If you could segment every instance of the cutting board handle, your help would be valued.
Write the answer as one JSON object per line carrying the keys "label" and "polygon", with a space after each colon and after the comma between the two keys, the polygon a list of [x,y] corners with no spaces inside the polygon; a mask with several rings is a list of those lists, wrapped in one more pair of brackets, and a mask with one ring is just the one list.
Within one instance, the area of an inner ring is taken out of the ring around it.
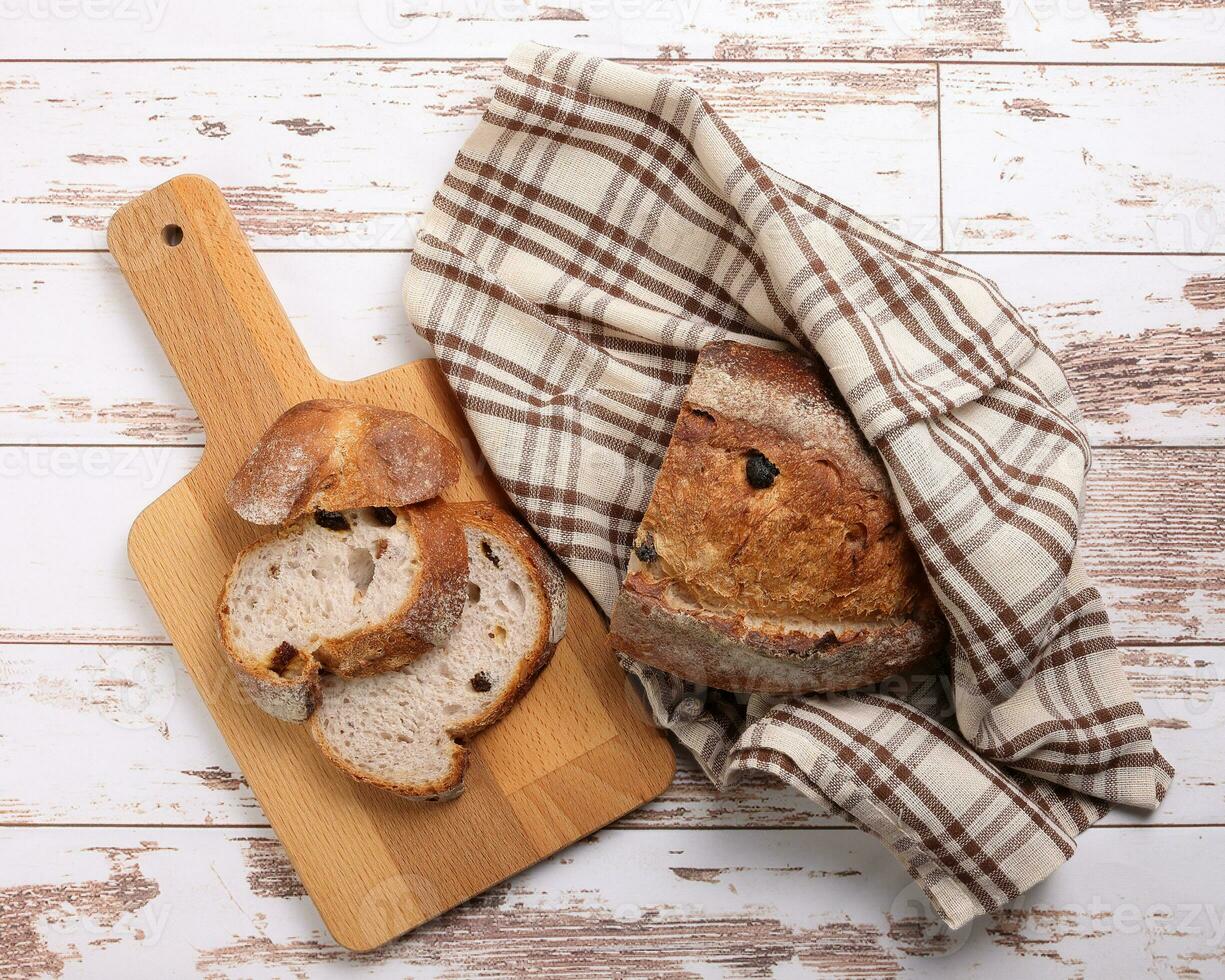
{"label": "cutting board handle", "polygon": [[244,431],[254,422],[266,426],[293,402],[287,394],[316,373],[218,186],[203,176],[183,174],[125,204],[113,215],[108,228],[108,245],[202,421],[208,441]]}

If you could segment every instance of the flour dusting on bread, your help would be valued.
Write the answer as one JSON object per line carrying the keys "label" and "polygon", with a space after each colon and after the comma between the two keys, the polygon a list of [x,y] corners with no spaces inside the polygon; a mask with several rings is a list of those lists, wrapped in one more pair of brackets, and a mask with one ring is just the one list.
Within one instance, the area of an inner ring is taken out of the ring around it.
{"label": "flour dusting on bread", "polygon": [[405,506],[435,497],[459,478],[459,454],[452,444],[424,421],[408,413],[342,401],[321,399],[299,403],[279,417],[256,445],[226,489],[226,499],[239,515],[250,522],[265,525],[282,524],[319,509],[337,511],[360,507]]}

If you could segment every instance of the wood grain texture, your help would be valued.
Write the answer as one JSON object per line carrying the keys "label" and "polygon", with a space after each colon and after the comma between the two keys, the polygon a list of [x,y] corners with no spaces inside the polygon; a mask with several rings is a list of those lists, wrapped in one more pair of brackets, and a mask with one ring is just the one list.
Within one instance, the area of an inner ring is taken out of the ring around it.
{"label": "wood grain texture", "polygon": [[[179,172],[205,172],[221,184],[250,241],[262,248],[402,248],[411,244],[420,217],[464,139],[484,110],[502,66],[488,62],[441,62],[86,64],[1,65],[0,89],[5,115],[33,134],[29,140],[0,142],[0,248],[103,248],[105,222],[119,204]],[[929,246],[939,241],[935,67],[928,65],[737,65],[643,66],[698,87],[764,162],[786,166],[792,177],[809,181]]]}
{"label": "wood grain texture", "polygon": [[[0,254],[0,304],[12,326],[0,356],[0,444],[203,444],[203,427],[111,257],[106,253],[50,254]],[[276,293],[285,297],[285,307],[312,361],[322,373],[339,380],[356,380],[429,355],[429,346],[411,331],[404,313],[401,292],[409,256],[393,253],[265,253],[260,260]],[[97,371],[99,363],[115,368],[111,371]]]}
{"label": "wood grain texture", "polygon": [[[266,818],[173,649],[165,646],[17,645],[0,645],[0,770],[9,775],[0,789],[0,824],[266,825]],[[1150,817],[1119,809],[1105,818],[1108,825],[1143,823],[1152,826],[1225,822],[1225,779],[1221,775],[1220,746],[1225,724],[1225,647],[1125,647],[1122,660],[1156,732],[1157,745],[1179,774],[1161,809]],[[847,826],[841,818],[772,780],[752,779],[723,794],[714,789],[685,751],[679,751],[677,778],[658,798],[616,822],[621,829],[775,829]],[[56,732],[48,767],[47,731]]]}
{"label": "wood grain texture", "polygon": [[[1079,855],[1005,910],[951,933],[931,920],[902,867],[874,840],[854,831],[604,831],[379,951],[356,955],[331,944],[275,839],[260,830],[133,828],[0,829],[0,918],[7,941],[0,948],[0,972],[123,974],[135,962],[146,975],[221,978],[334,976],[459,978],[532,975],[560,980],[636,977],[676,980],[701,977],[943,977],[973,974],[1042,978],[1219,976],[1225,954],[1225,906],[1215,881],[1198,870],[1225,862],[1225,828],[1100,829],[1079,838]],[[53,868],[40,859],[49,852],[61,855]]]}
{"label": "wood grain texture", "polygon": [[985,59],[1012,61],[1219,61],[1225,17],[1216,0],[1090,0],[1058,3],[974,2],[967,0],[906,4],[874,0],[844,0],[832,5],[813,0],[595,0],[433,0],[427,3],[371,0],[339,4],[318,0],[297,4],[291,17],[273,0],[224,0],[210,4],[207,14],[196,5],[150,0],[116,0],[98,5],[58,4],[68,14],[50,17],[42,3],[15,4],[0,40],[0,58],[330,58],[359,55],[370,57],[505,57],[514,42],[529,40],[583,49],[608,57],[680,59],[688,58]]}
{"label": "wood grain texture", "polygon": [[1225,94],[1225,67],[1139,67],[1082,69],[1063,66],[945,66],[941,73],[945,248],[973,250],[1074,250],[1179,253],[1225,253],[1225,132],[1206,121],[1218,117]]}
{"label": "wood grain texture", "polygon": [[[973,255],[966,263],[994,279],[1060,358],[1069,375],[1094,445],[1225,445],[1225,358],[1208,356],[1225,348],[1225,258],[1176,259],[1160,256]],[[0,301],[15,326],[0,354],[0,444],[201,444],[204,431],[155,339],[144,328],[135,303],[110,257],[94,253],[61,255],[0,253]],[[260,260],[316,367],[331,378],[356,379],[428,355],[430,349],[408,326],[401,298],[402,279],[410,257],[403,253],[265,253]],[[115,366],[115,371],[96,371],[99,362]]]}
{"label": "wood grain texture", "polygon": [[1223,460],[1220,450],[1170,450],[1151,453],[1141,450],[1098,451],[1087,491],[1086,517],[1081,529],[1084,565],[1103,593],[1117,636],[1125,642],[1157,640],[1221,642],[1225,637],[1225,488],[1219,476]]}
{"label": "wood grain texture", "polygon": [[[123,206],[110,221],[107,242],[203,424],[207,440],[202,459],[187,476],[140,513],[129,534],[128,558],[204,700],[335,940],[352,949],[371,949],[501,881],[657,795],[670,782],[674,766],[671,748],[647,722],[644,707],[625,696],[625,678],[608,648],[605,621],[580,587],[570,581],[568,627],[548,668],[507,719],[474,740],[464,795],[444,805],[421,805],[357,783],[328,764],[303,728],[274,721],[244,697],[217,641],[216,598],[235,555],[262,532],[237,518],[223,500],[223,489],[258,437],[284,410],[308,398],[341,398],[414,412],[446,434],[467,435],[466,425],[434,361],[421,361],[359,381],[340,384],[315,373],[216,185],[200,177],[178,177]],[[447,499],[504,501],[490,474],[468,462]]]}
{"label": "wood grain texture", "polygon": [[1221,445],[1225,440],[1225,345],[1225,257],[994,255],[977,254],[960,257],[971,267],[993,279],[1056,354],[1074,390],[1094,445]]}
{"label": "wood grain texture", "polygon": [[[199,456],[199,449],[164,446],[98,447],[0,447],[0,475],[9,504],[27,518],[9,530],[9,559],[24,570],[0,594],[0,642],[165,642],[166,636],[125,564],[122,548],[124,532],[141,508],[187,472]],[[1088,487],[1087,520],[1082,533],[1086,566],[1103,592],[1117,634],[1127,642],[1215,643],[1225,641],[1225,485],[1220,478],[1225,451],[1215,448],[1097,449]],[[92,529],[89,535],[79,534],[80,524]]]}

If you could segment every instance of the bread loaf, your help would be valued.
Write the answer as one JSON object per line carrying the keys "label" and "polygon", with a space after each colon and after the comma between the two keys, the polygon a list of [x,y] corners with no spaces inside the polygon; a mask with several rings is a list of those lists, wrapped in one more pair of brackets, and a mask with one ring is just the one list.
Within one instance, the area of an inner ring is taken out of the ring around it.
{"label": "bread loaf", "polygon": [[566,627],[565,580],[544,551],[509,515],[486,503],[452,506],[466,539],[469,572],[464,612],[446,642],[399,670],[356,678],[323,677],[320,705],[309,721],[309,730],[329,760],[354,778],[413,799],[446,799],[460,794],[467,765],[464,741],[500,719],[525,693],[550,658]]}
{"label": "bread loaf", "polygon": [[407,506],[434,497],[458,480],[460,457],[453,444],[422,420],[405,412],[335,400],[314,400],[298,404],[283,414],[264,434],[226,489],[225,498],[242,518],[259,525],[280,525],[317,510],[335,512],[354,508]]}
{"label": "bread loaf", "polygon": [[628,572],[611,618],[613,645],[618,651],[694,681],[725,690],[785,693],[844,690],[875,682],[934,653],[944,641],[946,630],[915,552],[904,531],[884,466],[863,439],[824,370],[798,354],[719,342],[702,350],[628,564]]}

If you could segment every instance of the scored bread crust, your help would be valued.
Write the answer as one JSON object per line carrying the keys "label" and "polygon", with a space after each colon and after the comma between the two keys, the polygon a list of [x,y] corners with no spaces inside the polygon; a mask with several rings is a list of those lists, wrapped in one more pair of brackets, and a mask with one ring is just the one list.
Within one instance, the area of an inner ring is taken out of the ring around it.
{"label": "scored bread crust", "polygon": [[340,511],[353,508],[405,506],[432,498],[458,480],[460,457],[453,444],[424,421],[409,413],[338,400],[312,400],[295,405],[275,421],[261,438],[226,488],[225,499],[241,517],[254,524],[281,525],[315,510]]}
{"label": "scored bread crust", "polygon": [[463,612],[468,567],[467,550],[462,528],[445,503],[435,501],[394,509],[398,519],[407,521],[420,558],[412,588],[398,608],[382,622],[322,641],[314,651],[296,653],[278,672],[241,654],[235,640],[227,598],[233,578],[248,555],[271,540],[292,535],[298,522],[278,529],[244,549],[235,560],[218,600],[217,612],[221,644],[243,688],[263,710],[285,721],[303,721],[312,714],[319,700],[319,672],[321,668],[346,676],[359,676],[400,668],[444,640]]}
{"label": "scored bread crust", "polygon": [[501,695],[487,706],[481,714],[443,729],[452,740],[449,770],[436,779],[420,783],[407,783],[392,781],[353,765],[331,745],[316,716],[308,722],[308,730],[327,759],[351,778],[408,799],[424,802],[451,800],[461,795],[469,762],[469,751],[466,741],[501,720],[530,690],[538,675],[550,662],[567,626],[567,599],[565,578],[544,548],[510,514],[485,500],[445,505],[460,525],[483,530],[511,545],[533,574],[530,586],[541,606],[542,614],[536,638],[530,653],[520,659],[513,677]]}
{"label": "scored bread crust", "polygon": [[691,680],[725,690],[782,693],[847,690],[876,682],[931,655],[945,641],[946,629],[917,556],[905,533],[885,468],[859,431],[823,368],[799,354],[721,341],[702,350],[630,558],[627,576],[611,616],[612,645],[620,652]]}

